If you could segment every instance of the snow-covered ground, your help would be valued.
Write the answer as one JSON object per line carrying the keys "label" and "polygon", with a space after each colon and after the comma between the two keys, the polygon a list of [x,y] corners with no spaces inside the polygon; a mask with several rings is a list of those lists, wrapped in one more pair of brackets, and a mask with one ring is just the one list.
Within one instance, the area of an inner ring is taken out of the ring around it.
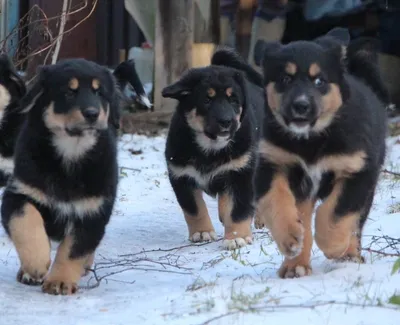
{"label": "snow-covered ground", "polygon": [[[72,325],[77,324],[115,325],[122,324],[261,324],[282,325],[286,324],[345,325],[400,324],[400,309],[386,303],[395,292],[400,293],[400,274],[390,275],[395,258],[364,252],[368,262],[364,265],[326,261],[315,245],[312,259],[313,275],[305,278],[281,280],[276,273],[282,258],[266,232],[257,231],[254,244],[233,253],[221,250],[221,241],[195,246],[188,243],[186,224],[168,182],[163,154],[165,137],[150,138],[124,135],[120,143],[121,178],[117,204],[105,237],[96,254],[96,274],[98,278],[104,277],[98,287],[92,273],[82,279],[80,292],[72,297],[43,295],[39,287],[29,287],[16,282],[15,277],[19,264],[14,247],[0,228],[0,324]],[[383,174],[372,211],[364,233],[363,246],[367,247],[378,236],[400,237],[400,203],[400,182],[387,174]],[[400,164],[400,144],[390,138],[387,167],[394,171]],[[220,239],[224,230],[218,221],[216,201],[207,197],[208,207]],[[387,238],[371,247],[376,250],[386,246]],[[56,245],[52,252],[54,258]]]}

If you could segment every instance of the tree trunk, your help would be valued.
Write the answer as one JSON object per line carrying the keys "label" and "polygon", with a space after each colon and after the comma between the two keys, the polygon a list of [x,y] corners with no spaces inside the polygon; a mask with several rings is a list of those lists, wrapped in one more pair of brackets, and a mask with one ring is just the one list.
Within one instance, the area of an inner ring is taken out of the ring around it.
{"label": "tree trunk", "polygon": [[176,0],[172,1],[158,0],[156,5],[155,42],[154,51],[155,49],[155,66],[154,105],[155,111],[174,112],[176,101],[170,99],[166,99],[161,96],[161,92],[164,87],[175,81],[188,69],[192,67],[192,53],[194,18],[194,5],[192,0]]}

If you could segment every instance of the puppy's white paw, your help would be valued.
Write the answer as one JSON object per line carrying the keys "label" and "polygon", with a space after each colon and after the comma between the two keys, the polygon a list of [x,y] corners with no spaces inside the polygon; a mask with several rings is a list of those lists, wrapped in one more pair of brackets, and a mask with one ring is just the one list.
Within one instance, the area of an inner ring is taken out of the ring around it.
{"label": "puppy's white paw", "polygon": [[281,278],[286,278],[284,279],[293,278],[298,278],[311,275],[312,274],[312,270],[310,266],[308,265],[302,265],[288,266],[284,263],[281,267],[278,273]]}
{"label": "puppy's white paw", "polygon": [[217,240],[217,234],[213,231],[209,232],[197,232],[192,235],[189,239],[193,242],[206,242],[213,241]]}
{"label": "puppy's white paw", "polygon": [[247,237],[245,238],[226,239],[223,242],[223,248],[227,250],[232,250],[240,248],[245,246],[248,244],[252,244],[253,240],[252,241],[252,237]]}

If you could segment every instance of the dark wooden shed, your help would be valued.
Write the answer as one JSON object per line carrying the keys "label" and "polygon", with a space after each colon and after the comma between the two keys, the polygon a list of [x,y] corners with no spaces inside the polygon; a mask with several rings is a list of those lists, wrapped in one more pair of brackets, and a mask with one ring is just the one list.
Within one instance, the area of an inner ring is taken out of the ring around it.
{"label": "dark wooden shed", "polygon": [[[69,33],[64,36],[59,55],[59,59],[63,58],[80,57],[92,60],[105,65],[114,66],[123,60],[132,46],[139,46],[145,40],[142,33],[135,22],[124,8],[124,0],[99,0],[95,1],[72,0],[71,5],[71,11],[81,8],[86,4],[85,8],[77,13],[69,16],[66,23],[65,30],[68,30],[79,22],[81,22],[78,26]],[[53,35],[57,35],[58,29],[59,19],[50,19],[61,15],[63,0],[21,0],[21,18],[36,4],[41,8],[48,19],[48,26],[49,32]],[[48,36],[37,25],[33,24],[27,32],[29,32],[27,47],[31,49],[39,48],[48,42]],[[28,75],[34,74],[38,65],[42,63],[48,53],[48,49],[30,60],[27,66],[27,71]]]}

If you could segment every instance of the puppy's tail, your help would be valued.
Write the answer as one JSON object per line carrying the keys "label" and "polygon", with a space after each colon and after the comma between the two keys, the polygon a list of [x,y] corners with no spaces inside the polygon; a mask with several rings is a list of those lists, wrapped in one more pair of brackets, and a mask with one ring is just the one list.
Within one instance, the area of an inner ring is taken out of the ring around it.
{"label": "puppy's tail", "polygon": [[378,97],[387,107],[391,105],[391,100],[389,92],[383,80],[379,67],[378,59],[379,47],[379,41],[373,38],[365,37],[361,37],[352,41],[351,41],[347,48],[347,65],[349,73],[364,81],[375,93]]}
{"label": "puppy's tail", "polygon": [[133,88],[138,96],[139,102],[148,108],[153,107],[148,97],[145,92],[144,88],[137,73],[134,60],[130,59],[119,64],[115,69],[113,73],[121,90],[124,89],[128,82]]}
{"label": "puppy's tail", "polygon": [[218,65],[227,66],[245,72],[248,80],[258,86],[263,88],[263,79],[261,75],[255,70],[236,52],[232,49],[227,47],[218,48],[211,58],[211,65]]}

